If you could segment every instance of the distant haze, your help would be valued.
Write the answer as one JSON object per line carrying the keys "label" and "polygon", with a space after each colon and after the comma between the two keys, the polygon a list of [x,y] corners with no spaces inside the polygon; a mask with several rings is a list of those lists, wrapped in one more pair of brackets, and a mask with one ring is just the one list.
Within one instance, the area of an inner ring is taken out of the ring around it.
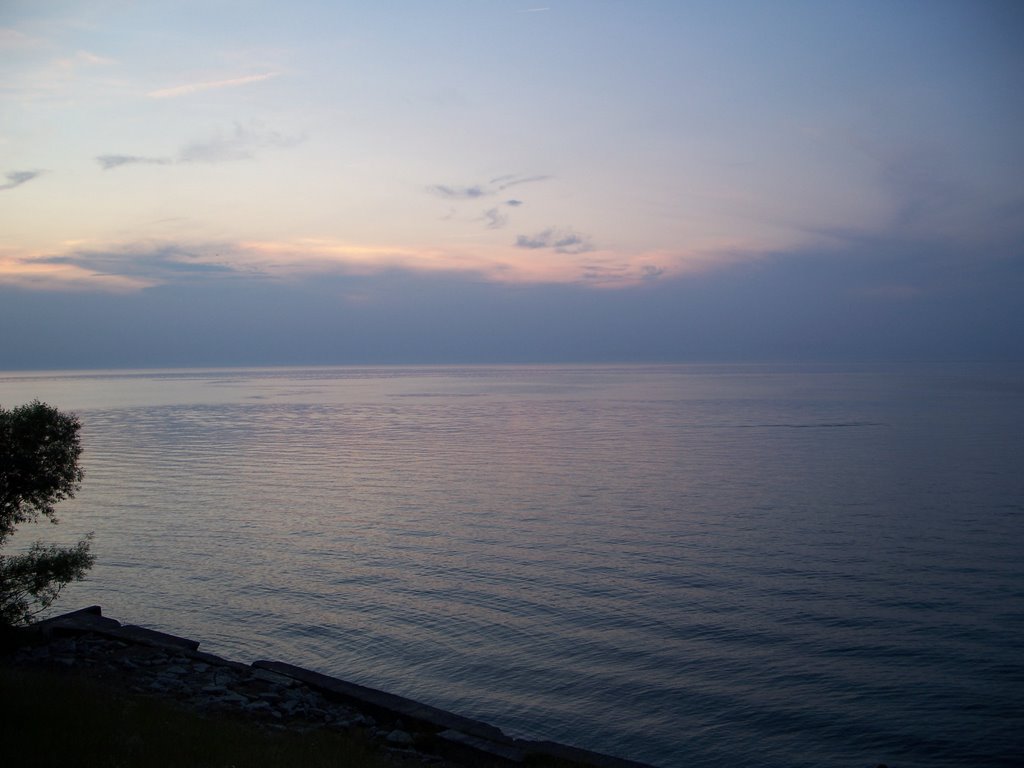
{"label": "distant haze", "polygon": [[552,2],[543,7],[514,2],[220,3],[132,4],[4,2],[0,15],[0,369],[292,364],[760,359],[1021,359],[1024,347],[1024,47],[1024,6],[1016,2]]}

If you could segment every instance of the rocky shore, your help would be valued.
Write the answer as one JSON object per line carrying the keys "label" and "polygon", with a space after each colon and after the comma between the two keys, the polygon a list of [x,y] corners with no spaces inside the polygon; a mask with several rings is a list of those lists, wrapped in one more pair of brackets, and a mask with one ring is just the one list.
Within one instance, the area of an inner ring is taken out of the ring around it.
{"label": "rocky shore", "polygon": [[78,673],[115,684],[134,694],[171,699],[200,712],[223,712],[255,720],[266,727],[299,731],[325,728],[341,730],[359,729],[396,760],[438,766],[516,765],[549,758],[562,764],[606,768],[650,768],[643,764],[547,741],[513,739],[494,726],[407,699],[282,662],[259,660],[247,665],[200,651],[197,641],[122,623],[104,616],[98,605],[39,622],[20,631],[2,662],[21,667],[42,667]]}

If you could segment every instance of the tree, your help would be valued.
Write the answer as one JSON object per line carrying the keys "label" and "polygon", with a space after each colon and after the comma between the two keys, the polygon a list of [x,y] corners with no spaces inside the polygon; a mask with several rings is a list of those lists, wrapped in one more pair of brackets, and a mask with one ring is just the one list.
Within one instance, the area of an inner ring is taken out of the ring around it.
{"label": "tree", "polygon": [[[54,506],[57,502],[72,497],[80,487],[83,474],[78,464],[82,450],[79,436],[80,422],[74,414],[64,413],[37,400],[8,411],[0,407],[0,549],[20,523],[37,521],[42,517],[57,523]],[[66,584],[82,579],[95,560],[89,549],[91,534],[71,548],[35,542],[26,553],[0,556],[0,627],[27,622],[37,613],[52,603]]]}

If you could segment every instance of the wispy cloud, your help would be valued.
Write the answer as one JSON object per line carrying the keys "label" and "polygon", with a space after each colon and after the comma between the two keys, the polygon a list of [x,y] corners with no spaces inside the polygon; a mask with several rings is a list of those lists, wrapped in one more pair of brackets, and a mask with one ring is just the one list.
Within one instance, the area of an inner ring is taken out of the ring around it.
{"label": "wispy cloud", "polygon": [[192,142],[182,147],[174,158],[120,154],[99,155],[95,158],[103,170],[110,170],[127,165],[138,164],[160,165],[196,163],[216,163],[252,159],[259,150],[271,148],[289,148],[302,142],[304,138],[267,130],[259,126],[247,127],[236,123],[232,131],[227,132],[219,131],[211,137],[204,140]]}
{"label": "wispy cloud", "polygon": [[237,123],[231,133],[219,132],[210,139],[191,143],[182,148],[177,161],[184,163],[198,162],[212,163],[252,158],[257,150],[268,148],[286,148],[294,146],[302,142],[303,138],[290,136],[274,131],[269,131],[259,128],[247,128]]}
{"label": "wispy cloud", "polygon": [[[389,273],[469,275],[486,282],[526,284],[577,284],[599,289],[623,288],[712,269],[725,263],[720,252],[648,251],[617,252],[595,250],[587,236],[554,230],[544,237],[536,236],[531,240],[539,247],[525,249],[511,245],[482,248],[478,246],[433,248],[411,247],[368,247],[336,240],[305,238],[288,241],[240,242],[226,249],[224,263],[251,274],[280,279],[315,278],[319,275],[365,275]],[[753,258],[752,253],[730,254],[726,261]],[[551,248],[564,255],[558,258],[551,258]]]}
{"label": "wispy cloud", "polygon": [[7,190],[15,188],[36,178],[44,172],[35,169],[30,171],[13,171],[6,174],[7,183],[0,185],[0,190]]}
{"label": "wispy cloud", "polygon": [[190,248],[176,244],[130,245],[120,247],[79,250],[69,254],[38,259],[36,263],[40,264],[70,266],[87,273],[135,280],[141,285],[149,285],[171,282],[177,283],[208,279],[213,276],[224,276],[236,273],[237,269],[218,260],[218,247],[211,245],[201,248]]}
{"label": "wispy cloud", "polygon": [[84,50],[76,51],[75,58],[67,61],[82,65],[92,66],[103,65],[112,65],[117,63],[114,59],[107,57],[98,55]]}
{"label": "wispy cloud", "polygon": [[[527,176],[519,174],[507,174],[492,178],[485,183],[466,185],[435,184],[426,188],[427,193],[451,201],[470,201],[497,196],[508,188],[524,184],[540,182],[551,177],[544,175]],[[495,230],[503,228],[508,224],[509,216],[501,210],[502,205],[513,208],[523,205],[523,201],[518,199],[507,199],[485,210],[475,221],[484,221],[486,229]],[[445,218],[454,218],[455,208]]]}
{"label": "wispy cloud", "polygon": [[454,186],[438,184],[429,186],[427,189],[430,193],[446,199],[457,200],[469,200],[487,196],[494,193],[480,185],[466,186]]}
{"label": "wispy cloud", "polygon": [[[12,285],[31,290],[135,291],[160,285],[193,285],[254,280],[290,283],[386,274],[466,276],[475,282],[515,284],[575,284],[597,289],[617,289],[708,270],[762,255],[730,248],[730,252],[634,251],[592,250],[587,236],[552,229],[520,240],[524,242],[485,247],[448,245],[442,247],[366,244],[330,238],[297,238],[285,240],[153,241],[68,242],[60,251],[36,252],[0,247],[0,286]],[[552,252],[561,249],[562,256],[553,259]]]}
{"label": "wispy cloud", "polygon": [[0,50],[26,50],[43,47],[45,42],[39,38],[32,37],[18,30],[8,27],[0,27]]}
{"label": "wispy cloud", "polygon": [[[525,176],[518,174],[510,174],[493,178],[489,182],[466,185],[433,184],[427,187],[427,192],[436,196],[451,200],[471,200],[493,196],[511,187],[523,184],[544,181],[551,177],[544,175]],[[510,205],[520,204],[520,201],[509,201]]]}
{"label": "wispy cloud", "polygon": [[499,229],[505,227],[508,221],[508,217],[497,208],[492,208],[484,211],[482,218],[486,223],[487,229]]}
{"label": "wispy cloud", "polygon": [[112,154],[97,156],[96,159],[103,170],[108,170],[125,165],[136,164],[149,164],[164,165],[169,164],[174,161],[168,158],[149,157],[129,155]]}
{"label": "wispy cloud", "polygon": [[519,235],[515,242],[515,247],[533,250],[540,249],[553,249],[556,253],[571,254],[578,254],[594,250],[590,237],[573,232],[551,228],[533,235]]}
{"label": "wispy cloud", "polygon": [[548,180],[550,177],[546,175],[523,176],[514,174],[495,178],[491,180],[490,184],[495,184],[498,191],[502,191],[514,186]]}
{"label": "wispy cloud", "polygon": [[74,264],[55,261],[40,253],[0,247],[0,286],[9,286],[32,291],[38,290],[126,292],[136,291],[149,286],[151,282],[122,276],[101,274]]}
{"label": "wispy cloud", "polygon": [[[86,50],[78,51],[39,63],[35,55],[19,64],[17,55],[12,57],[11,65],[0,80],[0,97],[11,97],[21,101],[56,100],[71,98],[77,100],[123,90],[127,85],[110,67],[118,62],[107,57],[98,55]],[[14,33],[6,36],[0,35],[0,51],[8,50],[18,54],[15,47],[23,43],[25,47],[31,47],[33,39]],[[38,41],[39,52],[47,52],[51,46],[45,41]]]}
{"label": "wispy cloud", "polygon": [[148,97],[158,99],[175,98],[205,91],[236,87],[267,80],[277,76],[278,72],[268,72],[259,74],[220,80],[191,83],[155,90],[148,93]]}

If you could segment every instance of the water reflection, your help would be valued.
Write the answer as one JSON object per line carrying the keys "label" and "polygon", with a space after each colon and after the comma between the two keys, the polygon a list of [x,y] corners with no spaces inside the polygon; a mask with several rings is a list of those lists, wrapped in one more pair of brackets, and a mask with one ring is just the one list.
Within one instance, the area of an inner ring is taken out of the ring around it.
{"label": "water reflection", "polygon": [[1024,415],[1017,386],[989,387],[979,400],[975,378],[915,380],[903,371],[665,366],[637,367],[269,370],[0,377],[0,399],[13,403],[37,396],[80,412],[85,423],[87,486],[64,514],[66,534],[95,529],[98,565],[64,603],[100,602],[110,615],[201,638],[207,649],[243,659],[275,656],[490,720],[516,734],[556,738],[665,765],[743,764],[754,753],[767,765],[866,764],[880,755],[897,764],[955,764],[1019,744],[1002,714],[1021,704],[1012,606],[1024,589],[1018,552],[1024,487],[1011,457],[1024,454]]}

